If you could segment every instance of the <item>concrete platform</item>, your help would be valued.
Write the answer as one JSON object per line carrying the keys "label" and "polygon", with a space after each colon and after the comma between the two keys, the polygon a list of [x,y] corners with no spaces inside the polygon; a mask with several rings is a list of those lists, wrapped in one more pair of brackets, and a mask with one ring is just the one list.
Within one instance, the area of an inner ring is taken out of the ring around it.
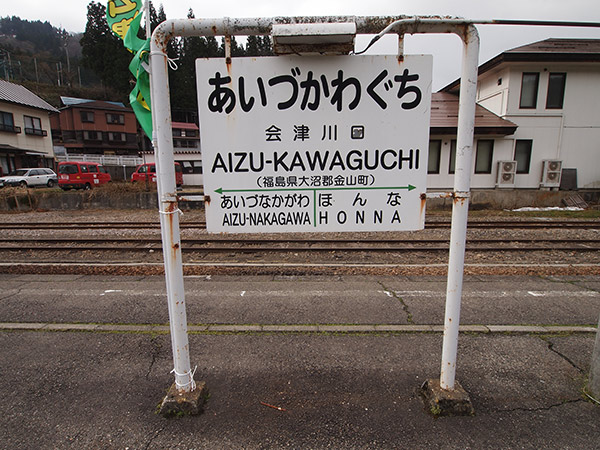
{"label": "concrete platform", "polygon": [[[167,420],[155,412],[173,380],[171,346],[167,328],[162,277],[62,277],[0,276],[0,393],[0,440],[3,448],[140,448],[149,449],[182,448],[206,449],[327,448],[559,448],[588,449],[597,447],[600,434],[600,407],[585,399],[582,390],[589,370],[600,303],[598,277],[553,278],[527,277],[468,277],[465,283],[464,328],[459,339],[457,378],[469,394],[476,412],[474,416],[432,418],[425,410],[418,391],[425,380],[439,377],[442,337],[439,318],[443,315],[443,278],[310,277],[299,279],[207,277],[186,279],[190,321],[198,328],[189,336],[191,363],[198,366],[195,379],[205,381],[210,393],[202,415]],[[543,332],[574,328],[577,332]]]}

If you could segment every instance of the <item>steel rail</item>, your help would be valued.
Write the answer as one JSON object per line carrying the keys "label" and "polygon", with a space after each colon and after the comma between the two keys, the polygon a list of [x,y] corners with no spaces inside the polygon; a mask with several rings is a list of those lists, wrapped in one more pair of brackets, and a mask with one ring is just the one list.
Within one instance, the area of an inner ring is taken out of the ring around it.
{"label": "steel rail", "polygon": [[[329,252],[356,253],[360,252],[367,253],[392,253],[449,251],[447,246],[439,247],[389,247],[385,248],[369,247],[322,247],[318,248],[296,247],[261,247],[251,248],[229,247],[194,248],[182,248],[182,253],[190,253],[200,251],[208,253],[223,253],[227,252],[248,253],[268,253]],[[20,247],[0,246],[0,251],[58,251],[62,252],[75,251],[105,251],[128,252],[147,252],[151,250],[162,253],[162,248],[158,247],[152,248],[113,246],[96,247],[86,246],[67,248],[60,246],[40,246]],[[467,247],[465,251],[492,252],[522,252],[549,251],[582,252],[599,252],[600,248],[580,247],[573,247],[565,246],[562,247]]]}
{"label": "steel rail", "polygon": [[[76,222],[67,223],[45,222],[23,224],[19,223],[8,223],[0,224],[0,229],[110,229],[146,229],[159,228],[161,225],[157,222],[134,223],[130,222]],[[600,221],[596,220],[566,220],[556,221],[532,220],[530,221],[469,221],[468,228],[565,228],[600,229]],[[425,223],[425,229],[447,228],[451,225],[449,221],[429,221]],[[206,223],[202,221],[198,222],[185,222],[180,224],[180,228],[206,228]]]}
{"label": "steel rail", "polygon": [[[191,245],[200,245],[222,243],[231,245],[235,244],[239,245],[274,244],[307,244],[311,245],[320,244],[371,244],[384,245],[405,244],[409,245],[428,244],[449,243],[449,239],[395,239],[361,238],[354,239],[338,238],[334,239],[304,238],[223,238],[205,238],[181,239],[182,244]],[[43,238],[12,238],[0,237],[0,242],[9,243],[70,243],[68,244],[113,242],[122,243],[155,244],[161,243],[161,239],[115,237],[111,238],[100,238],[96,237],[84,238],[51,237]],[[596,239],[562,238],[508,238],[467,239],[467,243],[474,244],[505,243],[530,243],[593,244],[600,245],[600,241]]]}
{"label": "steel rail", "polygon": [[[289,253],[308,252],[312,253],[327,252],[356,253],[394,253],[448,251],[449,243],[445,242],[442,246],[438,243],[422,245],[414,245],[348,246],[332,246],[294,245],[280,246],[268,245],[242,246],[238,244],[232,244],[220,246],[186,247],[182,246],[181,251],[185,253],[201,252],[206,253],[237,253],[241,254],[256,253]],[[16,252],[27,251],[55,251],[63,253],[89,251],[142,252],[163,252],[162,246],[158,245],[151,246],[127,245],[120,243],[112,245],[91,245],[87,244],[70,246],[51,244],[41,245],[36,243],[27,245],[12,245],[0,244],[0,251]],[[582,253],[587,252],[600,252],[600,247],[565,245],[543,246],[493,245],[472,245],[468,243],[465,251],[492,252],[511,252],[562,251]]]}

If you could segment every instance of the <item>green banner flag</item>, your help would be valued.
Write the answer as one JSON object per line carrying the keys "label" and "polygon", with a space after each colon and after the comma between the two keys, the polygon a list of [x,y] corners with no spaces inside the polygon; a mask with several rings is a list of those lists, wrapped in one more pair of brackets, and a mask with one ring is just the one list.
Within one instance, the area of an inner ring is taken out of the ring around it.
{"label": "green banner flag", "polygon": [[150,38],[143,40],[138,37],[142,15],[140,11],[142,4],[142,0],[109,0],[107,10],[107,22],[112,32],[123,40],[125,47],[135,55],[129,66],[129,70],[136,77],[136,84],[129,97],[131,106],[142,128],[148,137],[152,140],[152,124],[150,94],[149,75],[147,70],[149,59]]}
{"label": "green banner flag", "polygon": [[139,14],[142,4],[141,0],[109,0],[107,7],[107,22],[111,30],[120,38],[124,40],[127,33],[134,18]]}

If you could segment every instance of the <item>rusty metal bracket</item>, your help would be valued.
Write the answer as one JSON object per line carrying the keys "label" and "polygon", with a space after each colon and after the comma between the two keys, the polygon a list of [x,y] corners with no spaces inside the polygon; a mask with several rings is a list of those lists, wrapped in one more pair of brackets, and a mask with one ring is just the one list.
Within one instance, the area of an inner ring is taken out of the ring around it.
{"label": "rusty metal bracket", "polygon": [[421,199],[434,199],[443,198],[441,199],[450,198],[455,198],[470,199],[470,192],[460,191],[455,192],[433,192],[425,193],[421,194]]}

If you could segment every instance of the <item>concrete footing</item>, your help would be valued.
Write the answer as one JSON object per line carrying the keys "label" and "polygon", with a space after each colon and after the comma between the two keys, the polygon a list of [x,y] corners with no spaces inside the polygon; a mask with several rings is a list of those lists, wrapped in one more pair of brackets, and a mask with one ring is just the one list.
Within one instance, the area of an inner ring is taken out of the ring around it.
{"label": "concrete footing", "polygon": [[451,391],[442,389],[440,385],[439,379],[429,379],[421,386],[420,393],[423,398],[427,412],[435,416],[473,416],[475,412],[468,394],[456,380],[455,385],[455,389]]}
{"label": "concrete footing", "polygon": [[172,385],[169,390],[160,407],[159,413],[165,417],[170,417],[188,415],[197,415],[202,413],[204,404],[208,396],[208,391],[205,382],[198,382],[195,390],[188,392],[182,392],[177,389],[175,384]]}

